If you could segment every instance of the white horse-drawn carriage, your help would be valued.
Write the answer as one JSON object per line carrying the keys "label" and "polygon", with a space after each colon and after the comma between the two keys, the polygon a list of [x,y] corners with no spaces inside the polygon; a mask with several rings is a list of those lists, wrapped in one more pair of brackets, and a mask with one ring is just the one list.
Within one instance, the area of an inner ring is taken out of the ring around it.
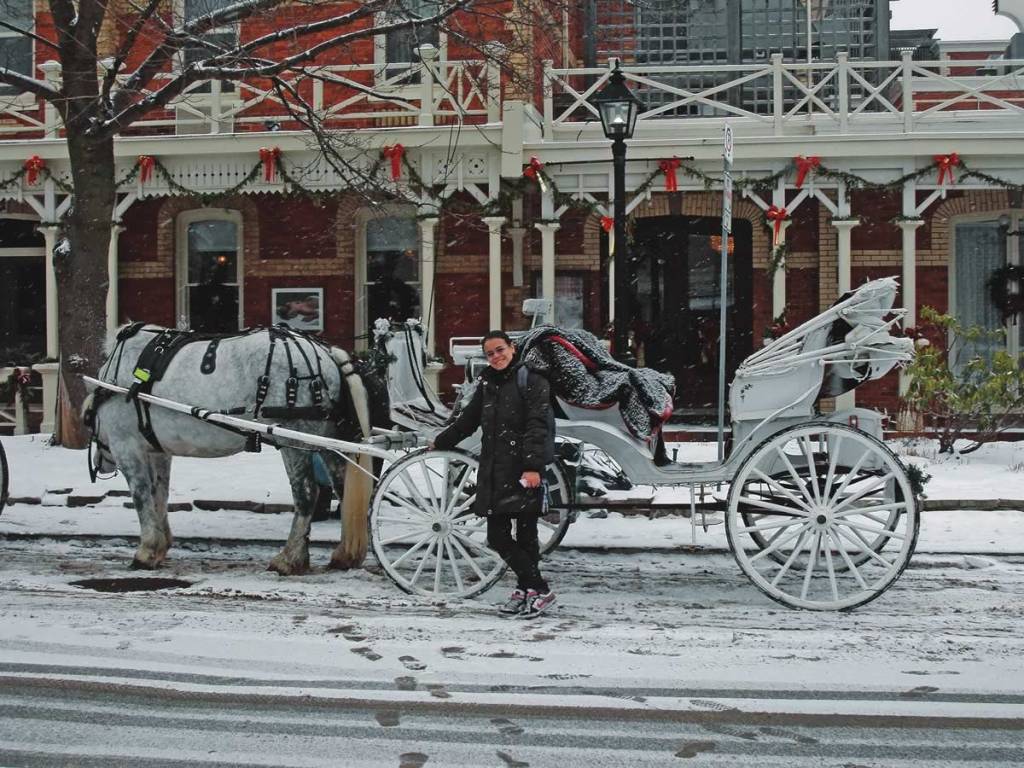
{"label": "white horse-drawn carriage", "polygon": [[[715,507],[722,513],[730,547],[742,571],[769,597],[790,607],[823,610],[852,609],[877,597],[897,580],[913,553],[919,526],[918,491],[900,460],[882,442],[881,416],[865,408],[818,414],[819,399],[882,376],[912,356],[911,340],[890,333],[900,317],[891,310],[898,284],[889,278],[866,283],[824,312],[751,355],[739,367],[730,388],[731,448],[725,460],[699,463],[656,462],[649,442],[632,437],[623,427],[617,410],[587,411],[560,397],[558,404],[566,418],[556,421],[561,455],[547,470],[549,509],[541,524],[542,553],[555,549],[579,510],[607,503],[581,500],[576,483],[581,455],[597,452],[616,463],[635,485],[680,489],[672,505],[690,518],[691,528]],[[472,438],[458,450],[428,450],[422,447],[451,415],[424,380],[421,335],[409,326],[383,334],[392,426],[363,439],[343,439],[257,422],[208,405],[202,408],[150,394],[137,394],[138,400],[239,432],[255,434],[322,455],[331,455],[367,473],[365,456],[384,460],[369,503],[369,538],[374,553],[387,576],[405,591],[431,597],[473,597],[499,582],[506,567],[486,543],[485,522],[471,513],[477,467]],[[452,351],[454,359],[471,367],[480,347],[475,340],[455,340]],[[128,393],[124,386],[91,379],[92,383],[114,393]],[[308,519],[293,526],[293,536],[308,536]]]}

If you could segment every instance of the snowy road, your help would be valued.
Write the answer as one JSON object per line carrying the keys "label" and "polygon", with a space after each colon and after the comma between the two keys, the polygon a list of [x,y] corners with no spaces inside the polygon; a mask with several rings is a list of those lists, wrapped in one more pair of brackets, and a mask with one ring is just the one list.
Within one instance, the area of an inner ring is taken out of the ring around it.
{"label": "snowy road", "polygon": [[[723,554],[556,552],[547,565],[563,601],[553,615],[531,622],[501,620],[493,614],[494,593],[476,601],[435,603],[402,594],[374,567],[346,574],[321,572],[287,581],[261,569],[275,550],[257,544],[180,546],[159,574],[191,585],[162,592],[102,593],[72,585],[80,579],[137,577],[125,567],[133,550],[126,539],[101,538],[83,543],[32,538],[3,540],[0,564],[0,764],[7,765],[143,765],[175,765],[175,759],[253,765],[425,765],[664,765],[679,759],[690,765],[760,765],[908,766],[1017,764],[1024,725],[1024,558],[1014,556],[917,555],[900,581],[879,600],[850,615],[790,611],[767,601]],[[326,560],[326,549],[316,550],[313,562]]]}

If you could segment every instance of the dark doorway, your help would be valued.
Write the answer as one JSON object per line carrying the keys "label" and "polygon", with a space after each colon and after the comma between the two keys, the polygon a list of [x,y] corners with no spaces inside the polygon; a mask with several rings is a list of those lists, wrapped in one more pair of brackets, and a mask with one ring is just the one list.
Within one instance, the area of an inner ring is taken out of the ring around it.
{"label": "dark doorway", "polygon": [[[676,411],[693,416],[711,415],[717,409],[721,223],[717,217],[664,216],[639,219],[636,223],[633,253],[636,267],[637,343],[645,365],[676,376]],[[726,375],[729,382],[738,364],[752,352],[752,227],[749,221],[735,221],[728,266],[728,290]]]}
{"label": "dark doorway", "polygon": [[42,253],[44,245],[43,237],[35,230],[36,222],[26,219],[0,217],[0,350],[11,359],[6,361],[23,363],[42,354],[45,348],[46,314],[44,259]]}

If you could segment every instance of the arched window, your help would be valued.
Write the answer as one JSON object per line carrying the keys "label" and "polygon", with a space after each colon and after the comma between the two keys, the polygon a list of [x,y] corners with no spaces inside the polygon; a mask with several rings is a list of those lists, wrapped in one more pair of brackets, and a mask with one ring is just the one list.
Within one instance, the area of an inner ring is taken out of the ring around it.
{"label": "arched window", "polygon": [[365,333],[378,317],[398,322],[421,317],[424,311],[421,305],[422,293],[422,275],[420,257],[420,230],[413,208],[397,206],[378,211],[365,211],[358,217],[357,256],[357,310],[356,323],[359,333]]}
{"label": "arched window", "polygon": [[242,217],[239,211],[224,209],[203,209],[184,212],[179,215],[177,225],[177,262],[176,269],[178,326],[204,332],[225,333],[235,332],[243,325],[242,264]]}
{"label": "arched window", "polygon": [[0,214],[0,350],[5,350],[12,356],[21,355],[25,360],[29,354],[44,353],[46,328],[45,253],[44,238],[36,229],[38,222],[34,216],[14,214]]}

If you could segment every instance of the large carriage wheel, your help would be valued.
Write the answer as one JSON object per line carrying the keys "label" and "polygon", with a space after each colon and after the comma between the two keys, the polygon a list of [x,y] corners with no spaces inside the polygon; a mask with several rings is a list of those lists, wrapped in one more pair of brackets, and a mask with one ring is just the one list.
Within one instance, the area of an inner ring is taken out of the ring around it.
{"label": "large carriage wheel", "polygon": [[6,455],[1,442],[0,444],[0,513],[2,513],[8,498],[9,484],[9,470]]}
{"label": "large carriage wheel", "polygon": [[790,607],[820,610],[845,610],[860,606],[879,596],[901,575],[914,551],[919,528],[919,515],[910,480],[898,458],[883,443],[858,430],[834,423],[813,423],[785,429],[765,440],[744,460],[730,488],[726,527],[730,546],[740,567],[767,596]]}
{"label": "large carriage wheel", "polygon": [[[478,462],[475,456],[460,450],[419,450],[411,453],[392,465],[378,483],[370,507],[370,535],[374,554],[389,577],[404,591],[434,597],[472,597],[485,591],[500,580],[506,565],[486,543],[486,520],[475,516],[471,509],[475,497]],[[560,542],[569,523],[568,511],[555,510],[539,523],[538,530],[542,555]],[[565,505],[568,491],[565,477],[558,465],[550,465],[547,472],[551,503]]]}

